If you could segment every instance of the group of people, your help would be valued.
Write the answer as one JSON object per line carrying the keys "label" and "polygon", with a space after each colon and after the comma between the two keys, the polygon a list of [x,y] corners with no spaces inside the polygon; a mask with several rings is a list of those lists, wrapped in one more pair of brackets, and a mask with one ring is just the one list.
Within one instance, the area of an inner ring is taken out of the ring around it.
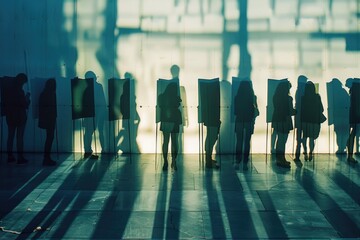
{"label": "group of people", "polygon": [[[272,99],[273,113],[271,118],[272,128],[271,140],[272,150],[276,157],[276,163],[279,167],[290,168],[290,162],[285,159],[285,148],[290,130],[295,129],[296,139],[295,163],[301,165],[300,154],[303,147],[304,161],[312,161],[314,154],[315,140],[319,137],[321,124],[327,119],[324,114],[324,110],[321,98],[317,92],[316,85],[305,76],[301,75],[298,78],[298,86],[295,97],[295,108],[293,104],[293,99],[290,95],[291,83],[287,80],[279,81]],[[167,172],[169,166],[168,152],[171,139],[171,169],[177,170],[176,162],[179,150],[179,136],[184,120],[183,112],[184,108],[180,92],[179,77],[180,67],[174,64],[170,70],[172,78],[176,82],[171,82],[162,93],[158,95],[157,103],[160,119],[160,130],[163,134],[162,154],[164,161],[162,169]],[[30,104],[30,94],[24,92],[23,86],[27,81],[27,76],[22,73],[16,76],[13,82],[12,91],[4,92],[7,102],[3,102],[2,114],[6,116],[8,128],[7,151],[9,164],[16,161],[19,165],[27,162],[23,155],[23,139],[25,126],[27,118],[27,110]],[[257,98],[253,90],[252,81],[241,81],[233,101],[235,121],[236,147],[236,154],[235,169],[239,168],[240,162],[243,162],[243,168],[247,171],[250,152],[250,143],[254,130],[255,120],[260,113],[257,103]],[[43,166],[49,166],[57,165],[50,155],[54,137],[57,114],[56,91],[56,79],[48,79],[39,99],[39,117],[38,126],[46,131],[46,140],[44,146]],[[347,153],[347,161],[352,164],[358,162],[353,156],[355,138],[358,124],[360,124],[360,81],[355,81],[348,79],[346,84],[349,88],[349,120],[348,135],[346,143]],[[218,138],[221,123],[218,103],[208,102],[213,105],[210,111],[213,116],[204,121],[206,128],[205,151],[206,168],[219,168],[218,164],[212,157],[213,149]],[[16,133],[18,158],[16,159],[13,153],[13,144]],[[85,157],[97,158],[90,149],[85,149]],[[339,144],[338,153],[344,153]],[[212,100],[220,96],[210,96]],[[339,127],[335,127],[335,132],[339,131]],[[296,121],[293,125],[293,116]]]}
{"label": "group of people", "polygon": [[[321,98],[317,92],[316,85],[305,76],[301,74],[298,78],[298,86],[295,96],[295,109],[293,105],[293,99],[289,93],[292,86],[289,81],[281,81],[276,89],[273,99],[274,111],[272,118],[272,141],[273,151],[276,155],[276,164],[281,167],[286,168],[290,168],[290,162],[285,159],[285,147],[289,132],[295,128],[296,137],[295,164],[302,165],[300,158],[301,150],[303,147],[304,161],[312,161],[313,159],[315,144],[315,140],[319,137],[321,124],[327,120],[324,114],[324,110]],[[347,149],[347,161],[353,165],[358,161],[353,157],[354,143],[358,124],[360,124],[360,104],[359,97],[360,81],[354,81],[354,79],[347,79],[346,84],[349,89],[350,98],[349,107],[344,104],[337,107],[333,107],[333,119],[335,132],[341,131],[339,129],[347,131],[346,143],[343,145],[343,135],[337,134],[338,149],[335,153],[339,154],[345,153],[345,146]],[[339,124],[339,118],[344,118],[349,120]],[[340,90],[342,89],[341,82],[337,79],[333,79],[333,82],[340,83]],[[295,126],[293,125],[292,116],[294,116],[295,122]],[[340,100],[334,99],[335,104]]]}
{"label": "group of people", "polygon": [[[27,113],[30,103],[30,92],[25,93],[23,89],[24,84],[28,81],[26,74],[20,72],[12,81],[7,83],[12,85],[2,91],[3,97],[2,110],[2,114],[6,116],[6,120],[8,127],[7,150],[8,157],[6,162],[10,163],[17,162],[17,164],[25,164],[29,161],[23,156],[23,147],[24,145],[23,140],[26,122],[27,120]],[[46,140],[44,146],[44,151],[43,166],[52,166],[57,165],[55,161],[51,159],[51,150],[54,138],[54,134],[56,126],[57,111],[56,92],[56,80],[53,78],[47,80],[44,88],[39,97],[39,118],[38,127],[46,130]],[[16,135],[17,158],[14,156],[13,147],[15,135]]]}

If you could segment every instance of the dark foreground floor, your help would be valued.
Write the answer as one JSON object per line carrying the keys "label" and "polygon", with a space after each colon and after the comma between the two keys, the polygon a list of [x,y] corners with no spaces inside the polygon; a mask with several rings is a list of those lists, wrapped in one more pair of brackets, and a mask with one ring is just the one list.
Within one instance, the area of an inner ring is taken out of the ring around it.
{"label": "dark foreground floor", "polygon": [[40,154],[28,154],[29,164],[22,166],[7,163],[4,154],[0,162],[0,239],[160,239],[214,239],[243,239],[250,238],[305,239],[360,238],[360,166],[348,166],[345,160],[332,155],[316,155],[314,162],[306,162],[301,168],[292,163],[290,170],[279,169],[269,155],[253,155],[249,171],[235,170],[232,164],[233,156],[217,156],[217,160],[221,162],[221,170],[205,170],[198,155],[182,155],[178,162],[178,171],[165,173],[161,172],[161,163],[160,156],[155,165],[155,155],[148,154],[125,156],[102,155],[99,160],[81,159],[81,155],[58,155],[58,167],[42,168]]}

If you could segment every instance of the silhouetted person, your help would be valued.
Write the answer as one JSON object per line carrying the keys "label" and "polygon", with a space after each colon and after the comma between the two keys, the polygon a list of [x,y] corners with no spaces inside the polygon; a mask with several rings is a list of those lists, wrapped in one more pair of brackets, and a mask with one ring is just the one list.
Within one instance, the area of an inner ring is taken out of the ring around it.
{"label": "silhouetted person", "polygon": [[297,112],[296,111],[295,119],[296,139],[295,162],[300,160],[300,156],[301,146],[303,143],[302,131],[301,126],[301,117],[302,97],[304,94],[305,89],[305,85],[307,81],[307,77],[301,74],[298,78],[296,94],[295,95],[295,108]]}
{"label": "silhouetted person", "polygon": [[56,125],[57,112],[56,89],[56,83],[55,79],[47,79],[44,89],[41,93],[39,99],[39,120],[38,124],[39,128],[46,129],[46,138],[44,147],[44,151],[43,166],[52,166],[56,165],[56,162],[52,160],[50,155],[53,142]]}
{"label": "silhouetted person", "polygon": [[172,160],[171,167],[175,170],[177,170],[176,160],[178,152],[178,137],[180,126],[182,122],[182,117],[179,108],[181,101],[179,94],[179,86],[175,83],[171,83],[170,82],[163,93],[159,95],[158,99],[158,103],[160,110],[160,119],[161,123],[160,125],[160,129],[163,133],[163,144],[162,149],[164,161],[163,169],[165,172],[168,168],[168,147],[170,138],[171,136],[171,150]]}
{"label": "silhouetted person", "polygon": [[219,166],[216,161],[212,159],[212,154],[214,147],[219,135],[220,127],[221,123],[220,118],[220,98],[219,93],[220,95],[219,89],[210,89],[210,91],[213,90],[213,92],[211,92],[207,95],[208,97],[207,101],[208,107],[206,115],[204,119],[204,124],[206,127],[205,150],[205,155],[206,165],[205,163],[206,168],[214,168],[218,170]]}
{"label": "silhouetted person", "polygon": [[126,123],[127,120],[130,123],[130,79],[125,81],[123,85],[122,94],[120,97],[120,111],[122,118],[122,123],[123,121],[122,128],[123,128],[119,133],[117,137],[117,143],[121,138],[122,140],[119,145],[118,148],[123,152],[125,152],[126,146],[125,148],[125,144],[129,143],[129,152],[130,150],[130,144],[131,144],[129,135],[130,133],[130,124],[127,124]]}
{"label": "silhouetted person", "polygon": [[14,88],[10,90],[8,102],[9,106],[6,112],[6,119],[8,127],[7,152],[8,150],[8,163],[17,161],[13,155],[13,143],[16,132],[16,141],[18,157],[17,162],[19,164],[24,164],[28,162],[23,156],[23,140],[25,127],[27,119],[27,110],[29,106],[30,102],[30,93],[25,94],[23,90],[23,86],[28,80],[27,76],[23,73],[19,73],[14,80]]}
{"label": "silhouetted person", "polygon": [[290,82],[284,81],[279,84],[277,88],[273,97],[274,109],[272,120],[272,126],[278,135],[278,139],[275,146],[276,154],[276,164],[281,167],[290,168],[290,162],[286,161],[285,154],[285,148],[289,132],[289,131],[293,129],[293,125],[291,116],[296,114],[296,110],[293,107],[293,98],[289,95],[289,91],[291,87]]}
{"label": "silhouetted person", "polygon": [[85,78],[94,80],[94,96],[90,96],[91,92],[89,87],[87,87],[84,93],[83,98],[83,106],[93,107],[88,105],[87,99],[94,98],[95,110],[95,114],[94,119],[88,118],[84,118],[84,158],[98,159],[99,156],[93,153],[92,146],[92,137],[96,130],[96,126],[98,128],[99,136],[100,143],[103,151],[104,151],[104,140],[105,142],[103,129],[105,117],[105,109],[101,109],[106,107],[106,103],[103,88],[101,84],[96,81],[97,77],[95,73],[91,71],[85,72]]}
{"label": "silhouetted person", "polygon": [[[319,136],[321,123],[323,123],[326,119],[323,113],[324,110],[320,95],[316,93],[314,82],[308,81],[305,86],[304,94],[302,98],[301,117],[301,127],[303,139],[304,157],[305,161],[309,160],[310,162],[313,158],[313,152],[315,145],[315,141]],[[309,156],[307,149],[307,139],[309,143]]]}
{"label": "silhouetted person", "polygon": [[360,123],[360,82],[355,82],[349,83],[354,80],[352,79],[347,79],[346,84],[346,85],[350,87],[349,94],[350,92],[350,103],[349,116],[350,130],[350,134],[347,146],[348,153],[347,160],[350,163],[357,163],[357,161],[353,156],[354,146],[354,142],[356,137],[357,129]]}
{"label": "silhouetted person", "polygon": [[[116,139],[116,142],[122,141],[119,144],[118,149],[124,152],[126,148],[125,144],[127,143],[132,145],[129,145],[129,149],[133,152],[139,152],[139,148],[136,139],[139,125],[140,121],[140,117],[137,111],[137,106],[136,102],[135,89],[136,81],[131,73],[127,72],[124,75],[125,78],[130,80],[124,83],[122,95],[120,97],[120,110],[123,119],[123,123],[122,128],[124,129],[120,131]],[[132,80],[134,88],[130,87]],[[131,138],[134,137],[134,139],[127,139],[130,137],[129,133],[131,134]],[[124,123],[124,121],[128,121],[129,124]]]}
{"label": "silhouetted person", "polygon": [[242,81],[239,86],[239,88],[234,100],[235,122],[235,129],[237,141],[236,144],[236,168],[239,168],[239,164],[243,159],[243,169],[246,170],[248,169],[247,165],[249,158],[251,137],[254,131],[255,118],[259,115],[259,112],[257,104],[257,99],[255,95],[250,81]]}
{"label": "silhouetted person", "polygon": [[[183,147],[183,138],[184,126],[187,127],[188,125],[188,119],[187,104],[187,100],[186,91],[185,87],[180,85],[180,97],[181,99],[180,108],[182,119],[182,125],[180,125],[179,136],[180,141],[179,146],[179,151],[182,151]],[[172,65],[170,69],[170,72],[173,80],[176,79],[178,79],[180,84],[179,74],[180,76],[180,67],[177,65]]]}
{"label": "silhouetted person", "polygon": [[333,100],[332,102],[332,106],[328,106],[333,108],[333,118],[334,130],[336,135],[336,139],[337,147],[336,154],[346,154],[346,146],[349,135],[349,113],[350,99],[349,95],[345,89],[343,88],[342,84],[339,79],[333,78],[330,83],[333,87],[332,96]]}

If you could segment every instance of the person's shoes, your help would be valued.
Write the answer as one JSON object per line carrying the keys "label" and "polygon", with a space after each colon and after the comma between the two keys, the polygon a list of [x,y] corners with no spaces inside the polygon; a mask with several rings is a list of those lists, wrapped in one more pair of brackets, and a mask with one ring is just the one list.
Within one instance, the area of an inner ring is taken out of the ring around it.
{"label": "person's shoes", "polygon": [[243,171],[248,171],[248,169],[249,169],[247,164],[245,162],[243,165]]}
{"label": "person's shoes", "polygon": [[168,163],[169,162],[165,161],[162,168],[163,171],[167,171],[168,169]]}
{"label": "person's shoes", "polygon": [[300,159],[299,158],[295,158],[294,161],[295,165],[298,167],[302,167],[303,165]]}
{"label": "person's shoes", "polygon": [[348,163],[353,164],[357,164],[358,162],[355,158],[351,157],[348,157],[347,159]]}
{"label": "person's shoes", "polygon": [[29,163],[28,162],[28,160],[24,159],[26,158],[21,157],[17,160],[17,164],[21,165]]}
{"label": "person's shoes", "polygon": [[12,163],[16,162],[16,160],[14,156],[12,155],[8,155],[7,162],[8,163]]}
{"label": "person's shoes", "polygon": [[337,155],[341,155],[346,154],[346,151],[342,150],[344,151],[340,150],[338,150],[334,153]]}
{"label": "person's shoes", "polygon": [[209,169],[213,168],[214,169],[219,169],[220,167],[216,162],[212,161],[207,161],[205,167]]}
{"label": "person's shoes", "polygon": [[57,164],[56,161],[50,160],[52,159],[48,159],[43,161],[43,166],[55,166]]}
{"label": "person's shoes", "polygon": [[93,159],[97,159],[100,157],[97,155],[93,154],[92,150],[91,152],[85,152],[84,155],[84,159],[88,158]]}
{"label": "person's shoes", "polygon": [[290,164],[289,164],[285,161],[278,161],[277,160],[276,165],[283,168],[291,168]]}
{"label": "person's shoes", "polygon": [[304,160],[307,161],[309,160],[309,158],[307,153],[304,153]]}
{"label": "person's shoes", "polygon": [[309,161],[312,161],[313,159],[313,153],[309,153]]}

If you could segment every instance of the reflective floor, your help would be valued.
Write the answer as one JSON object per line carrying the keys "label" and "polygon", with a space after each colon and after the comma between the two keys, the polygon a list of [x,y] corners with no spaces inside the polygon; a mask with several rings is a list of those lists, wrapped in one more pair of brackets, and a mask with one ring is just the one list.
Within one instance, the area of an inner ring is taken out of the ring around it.
{"label": "reflective floor", "polygon": [[123,156],[101,155],[99,160],[82,159],[80,154],[54,156],[59,163],[57,167],[41,167],[41,154],[26,154],[29,163],[25,165],[7,164],[4,154],[0,162],[0,239],[189,239],[262,239],[309,239],[360,238],[360,164],[350,167],[345,158],[332,155],[316,155],[314,161],[305,163],[301,168],[292,162],[290,170],[279,169],[269,155],[253,155],[247,171],[235,170],[233,164],[234,157],[230,155],[216,156],[217,161],[221,164],[221,170],[206,170],[198,155],[183,155],[178,160],[178,171],[162,172],[160,155],[156,160],[154,154],[129,155]]}

